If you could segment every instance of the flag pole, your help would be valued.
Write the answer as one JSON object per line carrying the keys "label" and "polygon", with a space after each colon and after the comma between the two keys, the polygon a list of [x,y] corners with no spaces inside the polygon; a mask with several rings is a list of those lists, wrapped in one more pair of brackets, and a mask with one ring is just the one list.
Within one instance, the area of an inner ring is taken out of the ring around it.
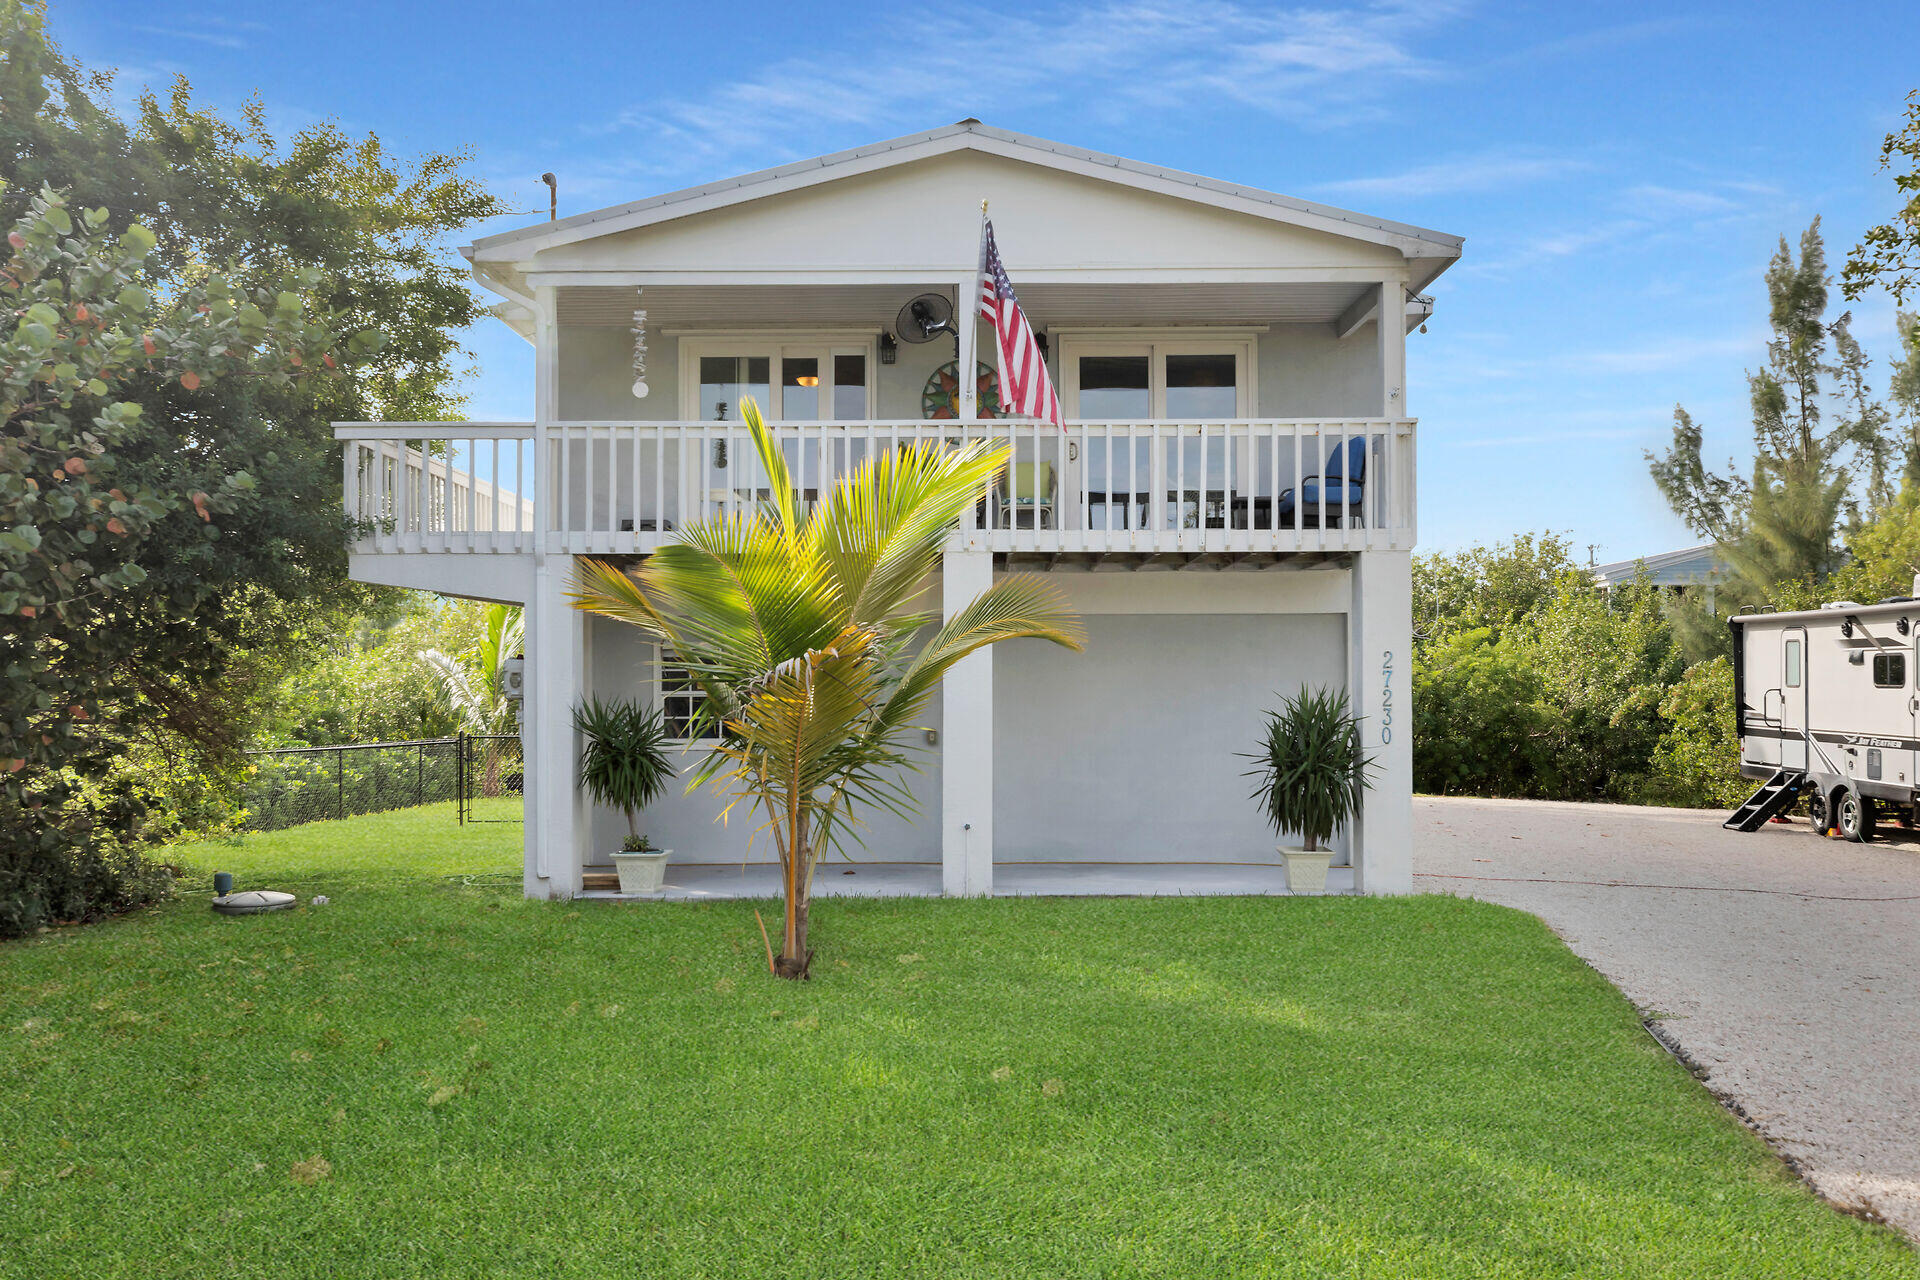
{"label": "flag pole", "polygon": [[981,218],[978,245],[971,273],[960,291],[957,324],[958,334],[956,366],[956,381],[959,394],[958,415],[964,421],[978,420],[977,355],[976,350],[979,307],[979,292],[987,240],[987,199],[981,200]]}

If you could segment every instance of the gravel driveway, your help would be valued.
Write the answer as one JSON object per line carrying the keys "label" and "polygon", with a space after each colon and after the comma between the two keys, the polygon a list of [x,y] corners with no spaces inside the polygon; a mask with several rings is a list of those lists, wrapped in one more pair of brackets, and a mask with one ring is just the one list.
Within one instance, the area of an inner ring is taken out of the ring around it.
{"label": "gravel driveway", "polygon": [[1549,802],[1415,798],[1416,887],[1477,897],[1536,913],[1641,1008],[1707,1073],[1708,1086],[1735,1104],[1827,1197],[1845,1206],[1871,1210],[1920,1241],[1920,929],[1920,835],[1861,845],[1814,837],[1803,819],[1746,836],[1721,829],[1724,813]]}

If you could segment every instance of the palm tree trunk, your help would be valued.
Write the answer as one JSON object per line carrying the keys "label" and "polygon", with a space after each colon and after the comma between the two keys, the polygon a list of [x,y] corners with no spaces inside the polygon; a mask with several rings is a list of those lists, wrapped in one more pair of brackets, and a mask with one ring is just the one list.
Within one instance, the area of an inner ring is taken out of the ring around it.
{"label": "palm tree trunk", "polygon": [[786,856],[783,860],[785,911],[782,954],[775,961],[776,976],[792,979],[807,978],[812,954],[807,946],[809,844],[807,838],[807,816],[796,795],[790,792],[787,799]]}

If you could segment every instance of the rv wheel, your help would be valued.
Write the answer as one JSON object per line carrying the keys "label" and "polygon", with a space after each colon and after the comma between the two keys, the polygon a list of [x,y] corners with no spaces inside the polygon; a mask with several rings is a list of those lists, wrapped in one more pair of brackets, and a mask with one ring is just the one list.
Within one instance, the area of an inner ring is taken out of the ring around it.
{"label": "rv wheel", "polygon": [[1815,834],[1825,836],[1830,828],[1830,820],[1825,793],[1816,786],[1807,796],[1807,800],[1810,822]]}
{"label": "rv wheel", "polygon": [[1873,801],[1850,789],[1840,791],[1835,807],[1835,821],[1843,837],[1852,842],[1866,842],[1873,837],[1874,813]]}

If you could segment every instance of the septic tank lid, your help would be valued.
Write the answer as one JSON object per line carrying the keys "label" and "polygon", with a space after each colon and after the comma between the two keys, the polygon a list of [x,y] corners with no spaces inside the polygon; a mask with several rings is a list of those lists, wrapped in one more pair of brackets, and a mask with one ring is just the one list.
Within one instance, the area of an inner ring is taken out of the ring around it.
{"label": "septic tank lid", "polygon": [[284,891],[254,890],[225,895],[212,900],[212,909],[223,914],[234,915],[255,914],[289,908],[296,904],[295,895]]}

